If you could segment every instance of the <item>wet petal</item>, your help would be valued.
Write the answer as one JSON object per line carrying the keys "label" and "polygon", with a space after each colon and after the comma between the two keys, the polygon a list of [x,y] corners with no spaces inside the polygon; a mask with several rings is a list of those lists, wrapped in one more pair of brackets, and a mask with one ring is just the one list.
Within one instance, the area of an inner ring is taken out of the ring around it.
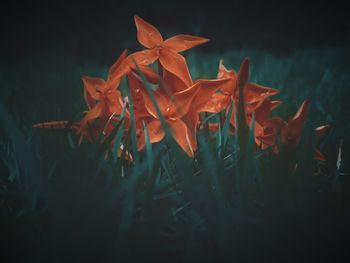
{"label": "wet petal", "polygon": [[162,66],[168,71],[172,73],[181,79],[185,84],[188,87],[192,85],[192,80],[189,72],[188,69],[185,58],[179,54],[164,48],[160,52],[159,60]]}
{"label": "wet petal", "polygon": [[163,45],[173,51],[177,52],[181,52],[187,50],[191,48],[205,43],[209,41],[209,39],[191,35],[180,34],[165,40]]}
{"label": "wet petal", "polygon": [[137,30],[137,38],[140,43],[147,48],[152,48],[163,43],[163,39],[159,31],[152,25],[141,18],[139,16],[135,15],[134,17],[135,23]]}
{"label": "wet petal", "polygon": [[223,110],[227,107],[228,107],[230,101],[230,97],[220,93],[214,93],[208,101],[203,105],[197,108],[198,112],[209,112],[213,113],[222,111]]}

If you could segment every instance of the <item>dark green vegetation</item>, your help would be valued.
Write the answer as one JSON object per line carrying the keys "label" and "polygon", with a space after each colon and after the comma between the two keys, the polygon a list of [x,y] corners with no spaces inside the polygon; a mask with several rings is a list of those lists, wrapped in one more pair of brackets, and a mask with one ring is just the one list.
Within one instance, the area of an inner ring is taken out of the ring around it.
{"label": "dark green vegetation", "polygon": [[[255,152],[250,139],[245,162],[240,162],[237,137],[228,136],[225,122],[220,133],[210,134],[204,130],[198,134],[199,150],[194,159],[189,159],[170,138],[161,144],[149,145],[138,156],[138,162],[129,163],[122,158],[105,161],[102,154],[103,145],[84,144],[78,147],[75,135],[68,131],[32,130],[31,124],[48,120],[79,120],[85,107],[82,95],[81,75],[100,75],[107,71],[89,65],[79,66],[60,55],[46,55],[29,57],[14,65],[1,65],[0,138],[0,225],[1,255],[8,259],[38,262],[78,262],[83,259],[98,262],[108,261],[135,262],[194,262],[224,262],[273,259],[282,261],[327,260],[345,256],[350,232],[349,129],[350,103],[349,88],[350,52],[344,49],[324,48],[302,50],[280,58],[257,50],[243,50],[220,54],[201,54],[191,53],[188,59],[193,77],[212,77],[216,75],[219,58],[223,57],[227,65],[237,69],[242,58],[249,55],[251,62],[251,80],[263,85],[280,89],[281,93],[277,97],[284,102],[276,111],[278,115],[287,118],[293,115],[303,99],[310,99],[311,105],[301,142],[296,155],[292,157],[283,151],[277,156],[270,151]],[[313,127],[329,123],[331,129],[319,140],[314,140]],[[313,147],[315,143],[328,160],[324,163],[313,161]],[[132,133],[124,143],[132,151],[134,143]],[[291,174],[293,158],[299,164],[295,172]]]}

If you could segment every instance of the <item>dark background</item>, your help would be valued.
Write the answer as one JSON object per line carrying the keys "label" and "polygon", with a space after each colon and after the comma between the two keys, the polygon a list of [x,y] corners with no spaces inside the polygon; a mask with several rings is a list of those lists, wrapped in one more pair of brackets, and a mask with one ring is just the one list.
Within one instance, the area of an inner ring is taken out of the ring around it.
{"label": "dark background", "polygon": [[231,1],[142,1],[138,0],[122,1],[109,1],[76,1],[68,2],[60,1],[54,2],[48,1],[39,3],[30,1],[23,2],[15,1],[1,6],[1,29],[2,35],[1,46],[1,58],[9,62],[13,62],[29,54],[48,51],[59,51],[66,55],[83,62],[88,59],[90,63],[103,64],[111,64],[117,55],[126,47],[135,51],[137,47],[133,15],[137,14],[157,27],[166,36],[179,33],[196,34],[210,38],[211,42],[199,48],[198,51],[222,50],[239,47],[257,47],[280,54],[288,53],[298,48],[320,46],[342,46],[347,45],[350,33],[350,24],[347,18],[347,9],[344,3],[335,1],[281,1],[277,2],[252,0],[244,1],[235,0]]}

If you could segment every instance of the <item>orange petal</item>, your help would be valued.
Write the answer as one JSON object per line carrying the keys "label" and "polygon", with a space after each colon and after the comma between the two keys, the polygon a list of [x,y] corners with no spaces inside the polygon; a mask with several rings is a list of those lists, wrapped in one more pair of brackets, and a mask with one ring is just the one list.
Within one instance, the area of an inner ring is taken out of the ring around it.
{"label": "orange petal", "polygon": [[125,49],[114,64],[110,67],[108,77],[108,79],[113,78],[113,76],[115,72],[121,64],[124,59],[126,58],[127,54],[127,49]]}
{"label": "orange petal", "polygon": [[123,60],[117,68],[113,71],[113,75],[110,78],[110,80],[120,79],[122,77],[127,74],[131,71],[131,67],[136,69],[135,63],[140,66],[152,64],[156,59],[158,59],[159,55],[155,49],[148,49],[150,50],[145,50],[139,51],[129,55],[128,57]]}
{"label": "orange petal", "polygon": [[295,115],[281,130],[281,142],[284,144],[291,144],[295,146],[299,144],[301,137],[303,127],[306,120],[306,116],[309,104],[309,102],[308,101],[304,101]]}
{"label": "orange petal", "polygon": [[245,89],[244,93],[245,101],[248,103],[252,103],[252,102],[264,100],[266,98],[275,95],[279,93],[279,90],[267,87],[262,86],[254,83],[247,83]]}
{"label": "orange petal", "polygon": [[97,119],[95,118],[101,117],[102,113],[103,113],[104,103],[100,102],[98,103],[89,111],[88,112],[85,116],[84,119],[87,120],[87,121]]}
{"label": "orange petal", "polygon": [[163,46],[164,46],[176,52],[181,52],[187,50],[191,48],[205,43],[209,41],[209,39],[204,38],[196,36],[180,34],[165,40]]}
{"label": "orange petal", "polygon": [[159,31],[152,25],[136,15],[135,14],[134,18],[137,30],[137,38],[140,43],[147,48],[152,48],[163,43],[163,39]]}
{"label": "orange petal", "polygon": [[149,114],[145,107],[143,97],[140,89],[144,89],[143,83],[142,82],[137,75],[133,72],[132,72],[127,75],[132,98],[134,106],[134,110],[135,116],[144,114],[149,115]]}
{"label": "orange petal", "polygon": [[228,105],[230,101],[230,97],[220,93],[214,93],[208,101],[203,105],[197,108],[198,112],[210,112],[212,113],[219,112],[225,109]]}
{"label": "orange petal", "polygon": [[271,101],[268,99],[264,99],[257,107],[255,110],[255,117],[256,121],[262,124],[266,121],[270,112],[279,106],[282,102],[280,101]]}
{"label": "orange petal", "polygon": [[167,49],[161,49],[160,52],[159,60],[162,66],[168,71],[172,73],[181,79],[185,84],[188,87],[192,85],[192,80],[189,72],[188,69],[185,58],[179,54],[171,51]]}
{"label": "orange petal", "polygon": [[[147,110],[153,117],[158,119],[159,118],[158,115],[156,108],[153,103],[148,92],[145,88],[141,88],[140,90],[142,94],[144,102],[144,104]],[[167,109],[169,102],[167,98],[163,96],[160,92],[156,90],[157,91],[153,91],[153,93],[159,108],[164,117],[165,116],[167,115]]]}
{"label": "orange petal", "polygon": [[100,98],[100,94],[97,90],[101,90],[101,91],[105,89],[105,82],[103,79],[91,77],[84,76],[83,75],[82,80],[84,84],[84,98],[89,108],[90,108],[94,107],[96,103]]}
{"label": "orange petal", "polygon": [[175,140],[182,149],[186,152],[188,156],[192,157],[194,156],[194,152],[193,145],[191,142],[190,136],[186,124],[180,119],[176,119],[174,120],[168,120],[167,122],[172,131],[172,135]]}
{"label": "orange petal", "polygon": [[223,59],[220,59],[218,73],[217,78],[230,78],[235,79],[237,76],[236,72],[233,70],[229,70],[225,67],[223,63]]}
{"label": "orange petal", "polygon": [[187,126],[188,134],[188,138],[191,146],[194,151],[197,149],[197,143],[196,134],[199,121],[199,117],[198,113],[194,110],[190,110],[182,119]]}
{"label": "orange petal", "polygon": [[130,55],[129,54],[130,63],[131,67],[135,68],[135,64],[134,62],[135,60],[136,64],[141,66],[146,65],[152,64],[154,62],[159,58],[159,52],[155,49],[147,49],[149,50],[144,50],[136,52]]}
{"label": "orange petal", "polygon": [[218,105],[216,105],[216,109],[220,108],[223,109],[226,105],[227,107],[227,96],[219,96],[223,94],[221,94],[215,93],[223,86],[229,82],[231,82],[231,79],[225,78],[227,79],[205,80],[200,80],[193,86],[197,85],[198,92],[197,92],[193,101],[193,106],[197,111],[198,112],[203,112],[203,109],[205,106],[213,97],[221,99],[221,101],[217,101]]}
{"label": "orange petal", "polygon": [[174,93],[182,91],[188,88],[184,81],[172,73],[164,69],[163,72],[163,84],[167,86],[165,87],[163,87],[173,94]]}
{"label": "orange petal", "polygon": [[[146,124],[147,129],[150,141],[150,143],[155,143],[160,141],[164,138],[165,134],[165,133],[162,127],[161,122],[157,119],[153,119],[153,120]],[[138,149],[139,151],[143,149],[145,145],[145,136],[144,132],[142,132],[139,137],[138,140]]]}
{"label": "orange petal", "polygon": [[140,70],[146,79],[146,80],[152,84],[158,84],[160,76],[151,68],[147,66],[143,65],[139,65],[139,69],[132,67],[133,75],[138,78],[139,81],[142,85],[143,87],[143,81],[139,71]]}
{"label": "orange petal", "polygon": [[114,91],[110,92],[106,95],[107,103],[109,111],[110,114],[114,113],[119,114],[121,114],[122,110],[122,101],[120,92],[116,90],[112,90]]}

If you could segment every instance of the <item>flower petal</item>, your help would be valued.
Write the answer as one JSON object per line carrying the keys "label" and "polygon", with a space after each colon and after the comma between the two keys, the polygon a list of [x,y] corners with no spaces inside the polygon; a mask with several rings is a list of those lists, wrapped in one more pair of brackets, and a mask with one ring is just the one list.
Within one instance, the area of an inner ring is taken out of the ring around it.
{"label": "flower petal", "polygon": [[109,113],[112,114],[112,113],[121,114],[122,110],[122,100],[120,92],[116,90],[114,90],[110,92],[106,95],[108,110],[109,108]]}
{"label": "flower petal", "polygon": [[[158,119],[154,119],[147,123],[146,125],[150,141],[150,143],[155,143],[160,141],[164,138],[165,134],[165,133],[162,127],[161,123]],[[145,134],[146,133],[142,132],[139,137],[138,140],[138,149],[139,151],[143,149],[145,145]]]}
{"label": "flower petal", "polygon": [[[145,106],[147,110],[154,118],[158,119],[159,117],[155,106],[152,101],[148,92],[145,88],[141,88],[140,90],[143,97],[144,103]],[[158,90],[154,91],[153,92],[153,93],[159,108],[164,117],[165,116],[167,115],[167,108],[169,103],[168,99],[161,94]]]}
{"label": "flower petal", "polygon": [[[225,78],[227,79],[204,80],[200,80],[194,85],[198,85],[197,90],[198,88],[198,92],[197,92],[193,101],[193,107],[196,108],[197,112],[203,112],[203,109],[206,104],[213,98],[213,96],[217,98],[220,97],[216,92],[220,89],[226,84],[231,81],[229,78]],[[226,98],[222,97],[220,98],[224,101],[220,101],[223,105],[218,104],[216,108],[222,108],[219,106],[225,106],[224,102],[227,102],[227,95]]]}
{"label": "flower petal", "polygon": [[90,77],[84,76],[82,78],[84,85],[84,87],[89,94],[95,99],[98,100],[99,98],[99,96],[97,91],[103,91],[105,88],[105,84],[106,82],[102,79],[94,77]]}
{"label": "flower petal", "polygon": [[175,140],[182,149],[186,152],[188,156],[193,157],[194,155],[194,151],[193,146],[191,142],[189,133],[188,128],[184,122],[180,119],[177,119],[173,120],[168,120],[167,122],[172,131],[172,135]]}
{"label": "flower petal", "polygon": [[256,121],[262,124],[266,121],[270,112],[279,106],[282,102],[280,101],[271,101],[268,99],[264,99],[256,108],[254,112]]}
{"label": "flower petal", "polygon": [[205,43],[209,41],[209,39],[191,35],[180,34],[165,40],[163,46],[164,46],[176,52],[181,52],[187,50],[191,48]]}
{"label": "flower petal", "polygon": [[178,77],[184,82],[187,87],[191,86],[193,82],[192,81],[186,62],[185,58],[179,54],[171,51],[167,49],[161,49],[160,52],[159,60],[162,66],[168,71],[172,73]]}
{"label": "flower petal", "polygon": [[212,113],[219,112],[225,109],[228,105],[230,101],[230,97],[220,93],[214,93],[208,101],[203,105],[197,108],[198,112],[210,112]]}
{"label": "flower petal", "polygon": [[135,15],[134,17],[135,23],[137,30],[137,38],[140,43],[147,48],[152,48],[163,43],[163,39],[160,33],[154,26],[140,18],[139,16]]}
{"label": "flower petal", "polygon": [[114,73],[118,68],[126,57],[127,55],[127,49],[125,49],[114,64],[110,67],[109,71],[108,78],[109,79],[113,77]]}
{"label": "flower petal", "polygon": [[188,138],[191,146],[194,151],[197,149],[197,143],[196,134],[199,121],[199,117],[198,113],[194,110],[189,110],[188,112],[182,119],[185,123],[187,126],[188,134]]}
{"label": "flower petal", "polygon": [[247,83],[244,92],[244,98],[247,103],[249,103],[258,102],[263,100],[268,97],[275,95],[279,93],[279,90],[267,87],[262,86],[254,83]]}
{"label": "flower petal", "polygon": [[188,87],[183,80],[178,77],[174,74],[164,69],[163,72],[163,85],[165,85],[167,86],[163,88],[166,89],[173,94],[184,90],[188,88]]}
{"label": "flower petal", "polygon": [[84,119],[88,121],[93,120],[98,118],[102,115],[104,107],[104,103],[100,102],[99,102],[85,115]]}
{"label": "flower petal", "polygon": [[295,146],[299,144],[301,137],[302,131],[306,118],[307,111],[308,109],[309,103],[308,101],[304,101],[295,115],[285,126],[281,128],[281,142],[284,144],[289,144]]}

